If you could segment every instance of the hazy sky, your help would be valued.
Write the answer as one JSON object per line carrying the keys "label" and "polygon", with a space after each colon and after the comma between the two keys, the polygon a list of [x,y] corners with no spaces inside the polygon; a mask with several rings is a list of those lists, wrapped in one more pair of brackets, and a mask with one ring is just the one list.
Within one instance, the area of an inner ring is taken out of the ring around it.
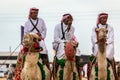
{"label": "hazy sky", "polygon": [[[89,54],[93,53],[91,51],[92,46],[91,45],[91,31],[93,26],[95,25],[98,13],[101,12],[106,12],[109,14],[109,18],[108,23],[109,23],[114,27],[115,35],[115,58],[116,60],[120,60],[120,54],[119,56],[120,48],[120,6],[120,0],[4,0],[0,2],[0,25],[1,27],[0,32],[0,52],[5,51],[9,51],[9,47],[11,47],[12,52],[17,46],[20,42],[20,26],[24,24],[24,23],[27,19],[30,7],[35,7],[39,8],[39,17],[42,17],[45,21],[47,28],[46,45],[48,49],[49,55],[51,61],[53,58],[53,53],[52,46],[53,36],[54,26],[60,22],[61,20],[62,15],[65,13],[71,13],[73,16],[74,20],[73,25],[75,28],[75,34],[80,44],[79,47],[81,51],[82,54]],[[20,51],[20,49],[17,49],[17,51]]]}

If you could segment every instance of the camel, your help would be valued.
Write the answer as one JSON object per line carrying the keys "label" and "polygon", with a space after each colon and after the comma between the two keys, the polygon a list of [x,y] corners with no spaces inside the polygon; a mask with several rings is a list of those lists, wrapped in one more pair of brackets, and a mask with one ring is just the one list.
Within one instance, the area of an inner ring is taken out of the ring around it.
{"label": "camel", "polygon": [[[21,73],[21,80],[42,80],[42,78],[40,70],[38,65],[37,64],[38,60],[39,60],[38,56],[40,55],[36,52],[37,53],[29,53],[31,54],[27,53],[26,58],[26,62],[25,60],[24,66]],[[32,59],[32,60],[31,61],[31,59]]]}
{"label": "camel", "polygon": [[41,37],[34,33],[28,33],[30,34],[25,34],[23,39],[22,46],[23,44],[23,48],[19,54],[18,56],[15,72],[15,80],[50,80],[50,72],[46,66],[42,64],[42,61],[40,57],[40,51],[42,51],[42,49],[39,45],[39,40],[40,42]]}
{"label": "camel", "polygon": [[118,80],[120,80],[120,62],[117,67],[117,70]]}
{"label": "camel", "polygon": [[97,39],[98,43],[97,41],[98,45],[98,53],[96,59],[96,60],[93,64],[90,76],[89,80],[115,80],[115,79],[112,68],[111,64],[107,61],[106,56],[106,41],[107,29],[105,28],[97,28],[96,31],[97,35]]}
{"label": "camel", "polygon": [[[60,61],[62,62],[64,63],[60,63],[60,65],[58,67],[57,71],[55,75],[55,78],[52,80],[79,80],[79,77],[76,65],[75,59],[76,49],[76,44],[75,46],[74,42],[67,42],[65,45],[65,53],[64,58]],[[57,63],[61,62],[59,61],[57,61]]]}

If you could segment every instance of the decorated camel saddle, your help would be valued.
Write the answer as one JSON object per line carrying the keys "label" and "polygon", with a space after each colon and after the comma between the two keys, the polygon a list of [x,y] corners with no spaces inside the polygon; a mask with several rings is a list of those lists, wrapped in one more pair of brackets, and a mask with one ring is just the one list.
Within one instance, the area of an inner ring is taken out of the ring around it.
{"label": "decorated camel saddle", "polygon": [[50,72],[48,68],[44,65],[42,63],[40,51],[42,51],[42,49],[39,45],[39,40],[40,42],[41,37],[34,33],[28,33],[30,34],[25,34],[23,40],[22,44],[23,46],[22,50],[21,51],[18,56],[17,61],[16,67],[15,70],[15,80],[50,80]]}
{"label": "decorated camel saddle", "polygon": [[112,63],[106,58],[106,41],[107,29],[105,28],[97,28],[96,30],[97,38],[98,50],[97,57],[93,56],[90,57],[90,61],[88,65],[89,66],[88,69],[88,80],[116,80],[114,74]]}
{"label": "decorated camel saddle", "polygon": [[67,42],[65,45],[65,53],[64,58],[60,60],[56,59],[53,61],[57,64],[53,65],[53,69],[54,73],[53,76],[53,80],[79,80],[78,72],[75,60],[76,48],[76,44],[73,42]]}

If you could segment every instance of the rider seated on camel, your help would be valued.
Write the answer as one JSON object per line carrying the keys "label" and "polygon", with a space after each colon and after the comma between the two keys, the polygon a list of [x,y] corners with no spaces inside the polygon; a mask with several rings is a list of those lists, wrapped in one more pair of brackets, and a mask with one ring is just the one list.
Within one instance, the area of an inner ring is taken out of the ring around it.
{"label": "rider seated on camel", "polygon": [[116,70],[114,56],[114,31],[112,26],[108,24],[107,25],[108,14],[106,13],[100,13],[98,16],[97,22],[95,27],[93,28],[92,33],[91,39],[93,47],[92,49],[93,53],[91,57],[90,56],[90,60],[88,64],[88,79],[89,77],[91,72],[91,68],[94,61],[92,61],[96,58],[98,51],[98,43],[97,39],[96,30],[98,28],[103,28],[103,27],[107,29],[106,45],[106,54],[107,60],[112,66],[115,77],[116,79],[117,77],[116,78],[117,74],[116,76]]}
{"label": "rider seated on camel", "polygon": [[[34,65],[30,63],[33,63],[37,64],[37,61],[39,63],[37,59],[38,59],[40,54],[39,54],[42,49],[39,45],[39,43],[40,39],[42,38],[35,33],[28,33],[30,34],[25,34],[23,38],[22,45],[23,48],[21,50],[18,55],[17,60],[15,71],[14,74],[15,72],[15,80],[24,80],[22,79],[29,75],[28,73],[27,75],[28,71],[28,69],[30,69],[29,71],[31,71],[31,69],[29,65],[28,67],[29,63],[32,67],[33,69],[34,67],[33,68]],[[31,59],[30,57],[28,59],[28,55],[29,56],[31,55]],[[23,75],[24,72],[26,75]],[[26,64],[27,62],[27,66]],[[38,69],[37,67],[36,69]],[[39,69],[38,71],[40,71]],[[32,72],[34,72],[33,70]],[[27,73],[25,73],[26,71]]]}
{"label": "rider seated on camel", "polygon": [[[65,57],[65,49],[64,51],[65,43],[66,43],[70,41],[72,41],[77,47],[78,45],[78,43],[74,35],[74,30],[76,29],[72,26],[73,18],[71,14],[67,13],[68,14],[64,14],[62,18],[61,23],[57,24],[55,27],[54,32],[54,36],[53,49],[54,49],[56,54],[55,55],[55,59],[60,61],[61,60]],[[77,50],[77,55],[81,54],[80,53],[79,49],[75,49]],[[60,64],[56,64],[56,71],[57,69],[59,65]]]}
{"label": "rider seated on camel", "polygon": [[[34,61],[35,59],[38,63],[37,62],[37,67],[38,65],[40,69],[42,74],[42,79],[39,80],[50,80],[46,78],[48,78],[49,77],[50,79],[49,74],[50,74],[49,61],[48,57],[47,50],[45,43],[46,31],[47,31],[45,23],[43,19],[42,18],[38,18],[38,13],[39,9],[38,9],[34,7],[32,8],[30,8],[28,19],[25,23],[24,28],[24,35],[22,43],[23,48],[19,54],[17,59],[16,70],[15,69],[16,76],[15,80],[20,80],[21,75],[20,75],[22,70],[23,74],[25,72],[31,71],[29,70],[27,71],[25,67],[27,66],[28,67],[30,66],[26,65],[28,63],[29,65],[29,61],[33,62],[34,63],[36,62]],[[34,55],[38,58],[34,59],[33,56],[34,58],[34,56],[27,53],[37,53],[35,52],[39,53],[37,55],[39,56]],[[33,78],[33,76],[35,77],[37,76],[32,75]],[[39,60],[37,61],[36,59],[37,59]],[[36,79],[31,79],[34,80]],[[38,38],[39,36],[39,40]],[[29,69],[31,69],[30,67]],[[34,70],[33,72],[35,72]],[[19,79],[18,77],[19,75]],[[36,44],[33,44],[34,43]]]}
{"label": "rider seated on camel", "polygon": [[24,34],[30,33],[32,33],[30,32],[35,33],[42,37],[42,39],[39,43],[39,44],[43,49],[44,50],[40,52],[41,54],[42,61],[43,65],[47,65],[48,69],[49,67],[49,62],[48,58],[47,49],[45,43],[46,33],[47,31],[45,23],[43,19],[42,18],[38,18],[38,15],[39,9],[38,9],[34,7],[33,7],[31,8],[30,9],[28,19],[25,23],[24,28]]}

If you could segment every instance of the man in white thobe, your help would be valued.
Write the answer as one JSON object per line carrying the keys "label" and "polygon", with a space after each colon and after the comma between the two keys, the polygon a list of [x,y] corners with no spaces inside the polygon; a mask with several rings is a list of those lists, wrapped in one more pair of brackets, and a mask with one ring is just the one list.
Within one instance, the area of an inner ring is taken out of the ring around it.
{"label": "man in white thobe", "polygon": [[56,52],[56,56],[58,60],[62,59],[65,53],[64,48],[65,42],[72,40],[72,36],[74,35],[74,30],[75,30],[73,26],[72,25],[73,18],[72,18],[71,14],[64,14],[62,19],[61,23],[56,25],[54,31],[54,41],[58,43],[59,43],[58,50]]}
{"label": "man in white thobe", "polygon": [[[71,41],[75,42],[76,45],[78,45],[78,43],[75,36],[74,37],[74,33],[75,29],[72,25],[73,18],[71,14],[64,14],[62,19],[61,22],[62,23],[60,23],[55,26],[54,33],[54,42],[57,42],[59,44],[57,49],[56,52],[55,61],[56,59],[55,64],[54,68],[56,69],[52,69],[55,71],[53,71],[55,75],[57,71],[59,65],[63,64],[64,63],[60,63],[60,64],[56,62],[58,61],[62,61],[60,60],[64,59],[65,53],[65,49],[64,51],[65,46],[64,48],[66,42]],[[80,51],[77,47],[76,50],[76,56],[80,56]]]}
{"label": "man in white thobe", "polygon": [[[93,47],[92,52],[93,50],[93,56],[97,57],[95,56],[97,56],[98,48],[97,40],[96,29],[97,28],[105,27],[108,31],[107,31],[106,46],[106,54],[107,60],[112,66],[115,78],[117,78],[114,80],[118,80],[117,77],[115,64],[114,55],[114,30],[112,26],[108,24],[107,25],[108,14],[106,13],[101,13],[98,15],[98,19],[95,27],[94,28],[93,26],[91,39]],[[91,73],[90,69],[92,69],[90,67],[92,66],[88,63],[89,64],[88,67],[88,78],[89,76],[90,71]]]}
{"label": "man in white thobe", "polygon": [[97,25],[93,28],[92,33],[91,39],[93,46],[94,51],[93,49],[93,55],[96,56],[97,56],[98,47],[97,42],[97,38],[95,29],[98,28],[104,27],[107,28],[108,32],[107,32],[106,45],[107,43],[106,52],[106,57],[110,60],[112,60],[114,57],[114,31],[112,26],[106,23],[107,21],[108,15],[106,14],[102,14],[98,16],[98,18]]}
{"label": "man in white thobe", "polygon": [[33,7],[33,8],[30,9],[29,13],[29,17],[24,26],[24,34],[28,33],[32,33],[30,32],[35,33],[39,35],[43,37],[42,38],[40,42],[39,41],[39,45],[44,49],[39,53],[41,53],[41,57],[43,61],[43,64],[46,64],[48,68],[48,64],[46,63],[49,63],[45,61],[49,61],[45,59],[48,59],[47,49],[45,43],[46,33],[47,31],[45,23],[43,19],[42,18],[38,18],[38,13],[39,9]]}

